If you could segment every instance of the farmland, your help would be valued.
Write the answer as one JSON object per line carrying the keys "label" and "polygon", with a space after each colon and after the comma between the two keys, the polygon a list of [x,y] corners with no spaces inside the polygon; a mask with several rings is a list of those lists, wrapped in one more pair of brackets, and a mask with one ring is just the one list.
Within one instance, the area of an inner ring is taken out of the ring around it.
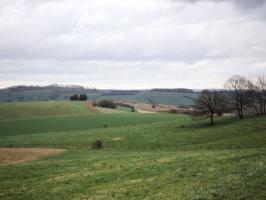
{"label": "farmland", "polygon": [[[64,152],[24,163],[0,166],[0,199],[175,199],[186,200],[229,199],[266,199],[266,117],[252,116],[240,121],[234,116],[216,118],[216,125],[211,127],[206,119],[196,120],[186,115],[133,113],[124,111],[109,113],[93,113],[86,110],[78,102],[64,105],[65,111],[59,113],[52,102],[45,102],[46,109],[52,112],[43,114],[43,111],[33,112],[31,105],[19,103],[13,104],[2,104],[0,126],[0,146],[6,148],[43,148],[66,149]],[[104,149],[92,150],[90,145],[97,139],[102,141]],[[24,108],[16,113],[10,111],[13,105]],[[8,114],[2,115],[4,108]],[[73,110],[75,106],[79,108]]]}

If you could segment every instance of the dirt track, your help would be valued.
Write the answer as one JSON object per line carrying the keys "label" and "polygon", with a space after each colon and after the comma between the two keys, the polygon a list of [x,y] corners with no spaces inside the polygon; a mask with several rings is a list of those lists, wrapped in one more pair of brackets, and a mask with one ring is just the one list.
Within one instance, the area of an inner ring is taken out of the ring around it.
{"label": "dirt track", "polygon": [[35,160],[41,158],[45,156],[51,155],[63,152],[65,150],[63,149],[41,149],[35,148],[37,149],[31,148],[0,148],[0,165],[5,165],[21,163],[30,161]]}
{"label": "dirt track", "polygon": [[89,101],[86,101],[85,104],[84,104],[87,109],[94,113],[99,113],[99,111],[93,106],[93,102]]}

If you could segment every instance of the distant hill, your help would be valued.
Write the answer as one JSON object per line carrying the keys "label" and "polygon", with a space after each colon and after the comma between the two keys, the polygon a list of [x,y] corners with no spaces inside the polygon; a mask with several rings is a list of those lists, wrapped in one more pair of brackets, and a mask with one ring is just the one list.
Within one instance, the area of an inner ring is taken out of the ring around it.
{"label": "distant hill", "polygon": [[92,88],[85,88],[81,86],[72,86],[49,85],[47,86],[16,86],[0,90],[0,102],[19,102],[42,101],[50,101],[69,100],[70,96],[74,94],[86,94],[89,100],[99,100],[104,99],[121,100],[125,100],[138,102],[149,103],[152,101],[155,104],[165,104],[181,106],[190,106],[194,104],[194,100],[199,94],[190,89],[181,88],[173,89],[163,89],[139,90],[113,90],[111,89],[103,90]]}

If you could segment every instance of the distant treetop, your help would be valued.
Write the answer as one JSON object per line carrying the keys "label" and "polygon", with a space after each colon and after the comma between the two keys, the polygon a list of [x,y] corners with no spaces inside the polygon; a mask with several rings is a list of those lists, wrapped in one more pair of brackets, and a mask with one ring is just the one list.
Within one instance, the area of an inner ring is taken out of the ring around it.
{"label": "distant treetop", "polygon": [[151,92],[179,92],[188,93],[192,93],[195,92],[191,89],[181,88],[167,89],[168,88],[164,89],[154,88],[156,89],[152,89]]}

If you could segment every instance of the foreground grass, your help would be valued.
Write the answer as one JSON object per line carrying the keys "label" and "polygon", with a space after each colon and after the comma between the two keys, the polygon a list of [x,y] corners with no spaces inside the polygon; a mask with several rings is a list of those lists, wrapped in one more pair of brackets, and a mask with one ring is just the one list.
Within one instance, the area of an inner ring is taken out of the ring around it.
{"label": "foreground grass", "polygon": [[107,151],[69,150],[63,154],[30,163],[4,167],[0,167],[0,175],[1,179],[0,186],[0,199],[48,199],[174,199],[187,200],[228,199],[240,200],[245,199],[266,199],[266,152],[264,148],[260,149],[247,150],[201,151],[155,152],[131,152]]}
{"label": "foreground grass", "polygon": [[[50,117],[34,119],[8,120],[0,121],[0,146],[7,147],[11,145],[15,147],[34,147],[67,148],[65,152],[58,155],[27,163],[0,167],[0,199],[153,199],[206,200],[221,200],[225,199],[240,200],[266,200],[266,117],[251,117],[241,121],[233,117],[221,118],[216,120],[216,126],[210,127],[207,120],[194,121],[190,117],[182,115],[148,114],[141,114],[125,113],[123,114],[95,114],[79,116]],[[90,144],[97,139],[102,139],[105,148],[97,151],[90,150]]]}

